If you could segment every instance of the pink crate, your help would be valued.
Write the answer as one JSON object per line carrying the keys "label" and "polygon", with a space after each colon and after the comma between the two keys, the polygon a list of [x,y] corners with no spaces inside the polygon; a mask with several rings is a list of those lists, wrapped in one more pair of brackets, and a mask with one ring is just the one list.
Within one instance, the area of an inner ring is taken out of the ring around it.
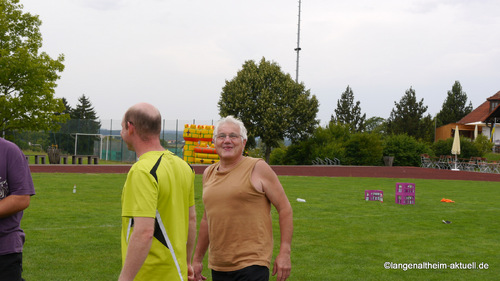
{"label": "pink crate", "polygon": [[379,201],[383,202],[383,191],[381,190],[365,190],[365,200],[368,201]]}
{"label": "pink crate", "polygon": [[404,205],[411,204],[415,204],[415,184],[413,183],[396,183],[395,198],[395,203]]}

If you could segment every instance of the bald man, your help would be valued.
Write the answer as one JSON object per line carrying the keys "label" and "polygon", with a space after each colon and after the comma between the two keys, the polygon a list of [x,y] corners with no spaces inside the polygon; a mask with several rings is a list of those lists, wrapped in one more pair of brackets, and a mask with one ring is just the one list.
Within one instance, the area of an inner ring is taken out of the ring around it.
{"label": "bald man", "polygon": [[119,280],[188,280],[188,276],[194,276],[190,261],[194,246],[196,234],[196,216],[194,202],[194,171],[186,162],[161,146],[160,142],[161,122],[161,114],[153,105],[145,103],[139,103],[128,109],[122,121],[121,135],[129,149],[136,152],[138,160],[130,169],[122,193],[122,230],[121,234],[123,267],[120,275]]}

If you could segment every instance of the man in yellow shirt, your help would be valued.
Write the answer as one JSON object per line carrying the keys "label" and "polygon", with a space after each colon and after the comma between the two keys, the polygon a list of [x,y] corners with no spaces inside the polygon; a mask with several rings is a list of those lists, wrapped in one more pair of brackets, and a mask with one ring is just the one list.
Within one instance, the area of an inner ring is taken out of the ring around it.
{"label": "man in yellow shirt", "polygon": [[119,279],[120,281],[131,280],[177,280],[186,281],[193,272],[190,262],[196,235],[196,216],[194,202],[194,170],[180,158],[162,147],[160,143],[161,115],[155,107],[146,103],[140,103],[133,106],[126,112],[122,122],[121,136],[129,149],[135,151],[139,160],[133,165],[128,174],[122,193],[122,231],[121,235],[123,267]]}

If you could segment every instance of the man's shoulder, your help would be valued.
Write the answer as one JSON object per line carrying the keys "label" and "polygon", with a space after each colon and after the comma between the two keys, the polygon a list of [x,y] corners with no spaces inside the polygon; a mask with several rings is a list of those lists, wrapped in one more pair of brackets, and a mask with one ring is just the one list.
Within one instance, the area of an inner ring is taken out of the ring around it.
{"label": "man's shoulder", "polygon": [[11,152],[22,153],[22,152],[16,144],[10,141],[0,138],[0,152]]}
{"label": "man's shoulder", "polygon": [[161,158],[166,156],[169,157],[171,153],[167,150],[163,151],[150,151],[143,154],[142,154],[133,166],[140,167],[146,167],[154,165],[161,160]]}
{"label": "man's shoulder", "polygon": [[247,156],[244,157],[251,160],[251,161],[258,162],[260,161],[265,162],[262,158],[258,158]]}
{"label": "man's shoulder", "polygon": [[9,162],[13,167],[18,167],[13,170],[24,171],[29,170],[28,165],[28,161],[25,160],[25,156],[21,149],[14,143],[4,139],[0,137],[0,162],[4,165]]}
{"label": "man's shoulder", "polygon": [[245,162],[246,160],[249,164],[250,165],[257,167],[258,166],[270,166],[261,158],[257,158],[246,156],[244,160]]}
{"label": "man's shoulder", "polygon": [[262,159],[260,158],[254,158],[254,167],[252,173],[254,175],[266,175],[273,174],[274,172],[274,171],[269,164]]}

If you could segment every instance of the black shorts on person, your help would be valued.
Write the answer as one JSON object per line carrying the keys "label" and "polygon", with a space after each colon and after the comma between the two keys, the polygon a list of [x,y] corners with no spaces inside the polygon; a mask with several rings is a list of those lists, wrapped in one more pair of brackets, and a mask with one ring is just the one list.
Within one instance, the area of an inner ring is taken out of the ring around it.
{"label": "black shorts on person", "polygon": [[11,253],[13,254],[0,255],[0,280],[5,281],[18,281],[25,280],[21,278],[22,268],[22,253]]}
{"label": "black shorts on person", "polygon": [[264,266],[254,265],[239,270],[227,272],[218,271],[212,270],[212,277],[213,281],[269,281],[269,269]]}

